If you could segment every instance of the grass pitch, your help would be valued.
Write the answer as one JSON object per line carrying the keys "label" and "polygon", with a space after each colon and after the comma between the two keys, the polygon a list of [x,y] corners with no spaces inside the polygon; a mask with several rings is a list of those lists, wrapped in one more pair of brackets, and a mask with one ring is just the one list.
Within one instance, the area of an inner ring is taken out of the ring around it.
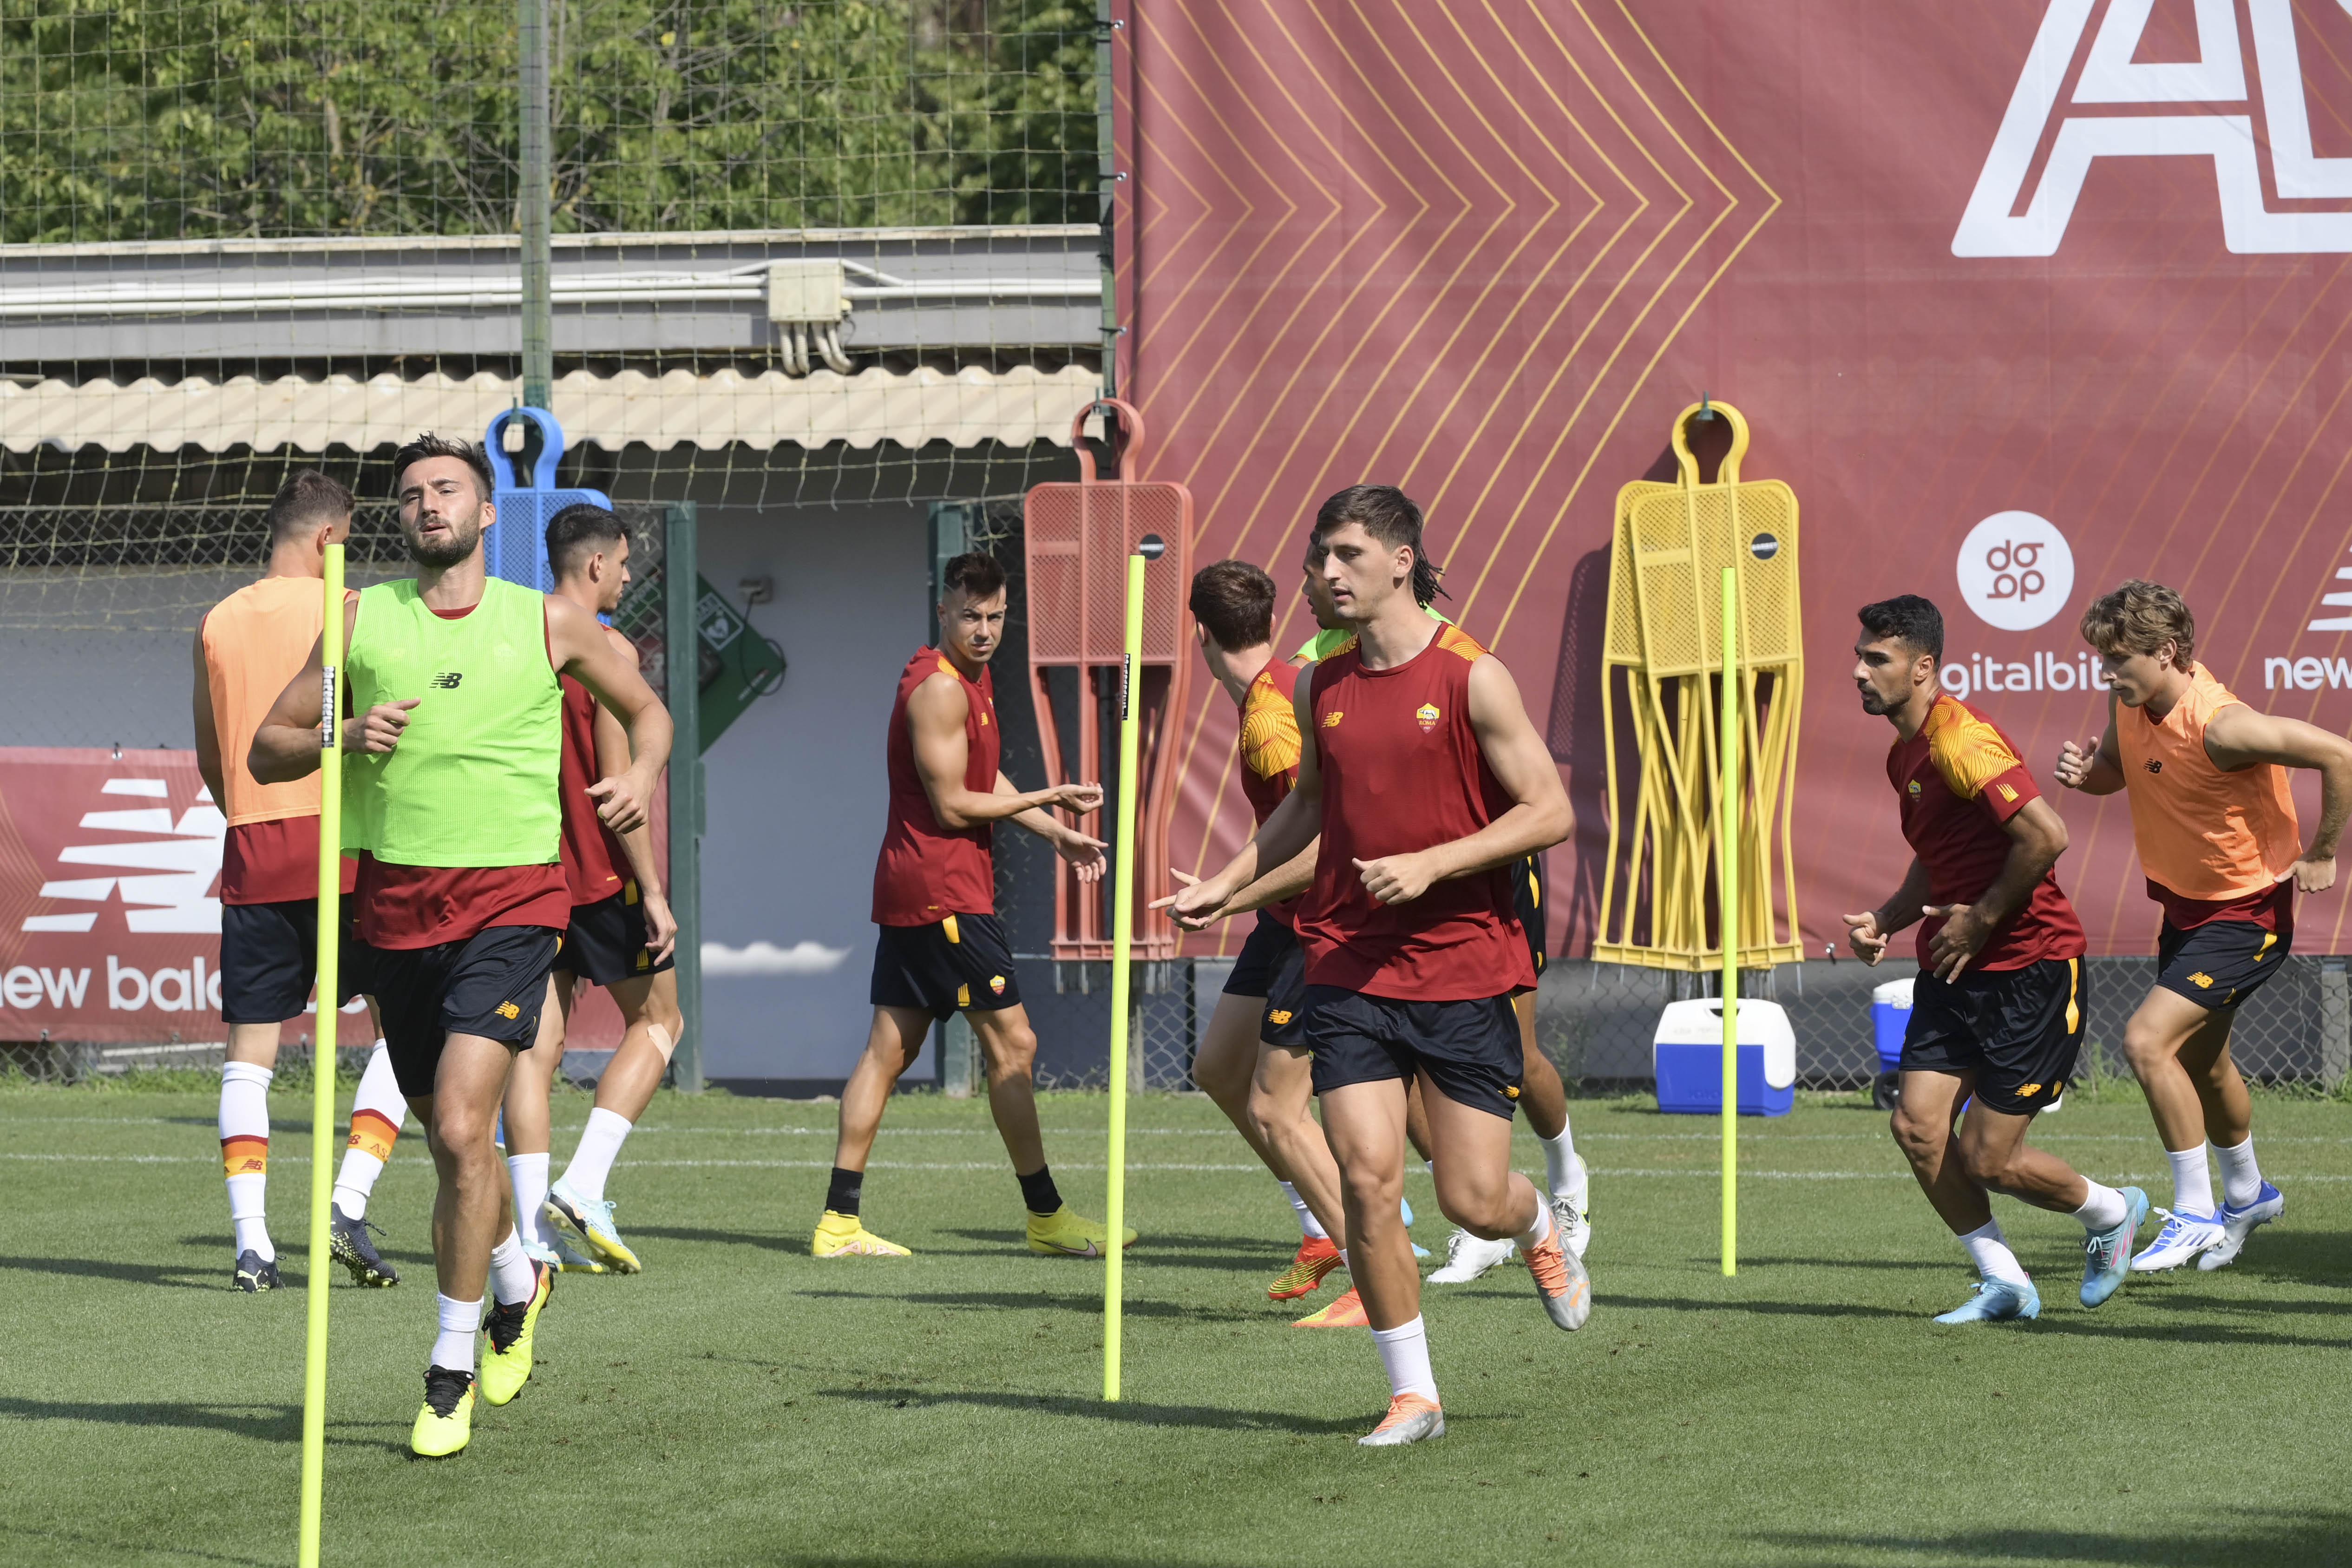
{"label": "grass pitch", "polygon": [[[1574,1105],[1579,1144],[1594,1169],[1596,1312],[1573,1337],[1549,1327],[1518,1264],[1424,1297],[1450,1436],[1423,1447],[1375,1454],[1351,1443],[1381,1412],[1386,1386],[1362,1332],[1295,1331],[1262,1291],[1297,1240],[1287,1208],[1205,1100],[1144,1097],[1133,1113],[1124,1404],[1099,1403],[1100,1265],[1026,1254],[1017,1194],[982,1104],[912,1095],[894,1104],[866,1191],[868,1222],[916,1258],[818,1262],[804,1254],[831,1152],[831,1106],[665,1095],[633,1140],[610,1189],[646,1275],[563,1279],[540,1330],[540,1368],[517,1404],[477,1414],[472,1448],[438,1465],[405,1454],[433,1328],[426,1218],[432,1174],[418,1137],[404,1136],[372,1206],[405,1282],[391,1291],[335,1288],[325,1526],[329,1563],[1271,1563],[2301,1564],[2352,1558],[2345,1474],[2352,1107],[2263,1100],[2257,1142],[2290,1207],[2230,1271],[2137,1279],[2095,1314],[2075,1305],[2078,1227],[2002,1201],[1999,1212],[2046,1299],[2040,1323],[1953,1331],[1926,1321],[1967,1294],[1966,1266],[1906,1175],[1878,1115],[1853,1099],[1810,1100],[1786,1121],[1742,1123],[1744,1256],[1736,1279],[1717,1272],[1714,1124],[1613,1101]],[[289,1563],[294,1558],[302,1357],[307,1104],[276,1099],[271,1217],[291,1290],[252,1298],[233,1294],[210,1094],[0,1090],[8,1202],[0,1279],[0,1559],[12,1563]],[[2076,1102],[2042,1123],[2041,1141],[2102,1179],[2169,1191],[2142,1106]],[[1045,1100],[1049,1153],[1073,1203],[1100,1212],[1105,1101],[1070,1094]],[[1416,1174],[1417,1238],[1442,1253],[1446,1227]],[[558,1103],[558,1166],[587,1110],[576,1094]]]}

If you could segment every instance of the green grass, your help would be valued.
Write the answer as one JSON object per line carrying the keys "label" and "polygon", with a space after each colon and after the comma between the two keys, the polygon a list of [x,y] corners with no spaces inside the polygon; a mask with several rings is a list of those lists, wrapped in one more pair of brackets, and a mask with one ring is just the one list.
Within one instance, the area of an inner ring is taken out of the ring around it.
{"label": "green grass", "polygon": [[[1397,1453],[1357,1449],[1386,1392],[1362,1333],[1293,1331],[1261,1290],[1296,1243],[1287,1210],[1203,1100],[1141,1098],[1133,1112],[1125,1403],[1099,1402],[1100,1265],[1030,1257],[1019,1245],[1017,1193],[980,1104],[915,1096],[896,1104],[866,1192],[869,1221],[916,1258],[819,1263],[804,1256],[830,1154],[831,1106],[664,1096],[632,1142],[611,1189],[649,1271],[636,1279],[566,1277],[542,1322],[538,1374],[515,1405],[478,1414],[472,1449],[436,1466],[404,1454],[432,1329],[428,1162],[413,1133],[397,1150],[372,1209],[407,1281],[386,1292],[335,1288],[325,1537],[329,1563],[1282,1563],[2292,1564],[2344,1562],[2352,1532],[2340,1459],[2347,1398],[2352,1112],[2338,1104],[2264,1100],[2259,1142],[2292,1206],[2231,1271],[2138,1280],[2096,1314],[2074,1305],[2078,1227],[2005,1203],[2000,1212],[2048,1302],[2039,1324],[1950,1331],[1926,1321],[1966,1294],[1965,1265],[1908,1181],[1876,1115],[1852,1100],[1811,1100],[1784,1121],[1743,1124],[1743,1267],[1728,1280],[1717,1268],[1713,1124],[1615,1102],[1580,1102],[1576,1127],[1595,1173],[1597,1311],[1574,1337],[1549,1326],[1517,1266],[1424,1297],[1450,1436]],[[209,1094],[0,1090],[8,1204],[0,1278],[0,1561],[283,1563],[294,1557],[304,1296],[232,1294]],[[2041,1141],[2100,1177],[2168,1192],[2144,1108],[2098,1102],[2046,1120]],[[1048,1097],[1049,1147],[1070,1198],[1099,1212],[1104,1100]],[[290,1279],[301,1282],[307,1106],[279,1096],[273,1214]],[[1409,1181],[1424,1245],[1444,1246],[1426,1176]],[[577,1129],[587,1101],[565,1095],[557,1123]]]}

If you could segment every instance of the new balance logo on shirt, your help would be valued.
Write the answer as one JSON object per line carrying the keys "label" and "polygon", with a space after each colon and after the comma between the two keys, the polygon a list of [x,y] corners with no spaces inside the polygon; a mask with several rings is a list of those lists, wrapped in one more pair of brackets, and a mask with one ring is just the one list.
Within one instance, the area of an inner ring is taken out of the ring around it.
{"label": "new balance logo on shirt", "polygon": [[433,688],[445,690],[458,689],[462,680],[462,672],[440,672],[433,677],[429,683]]}

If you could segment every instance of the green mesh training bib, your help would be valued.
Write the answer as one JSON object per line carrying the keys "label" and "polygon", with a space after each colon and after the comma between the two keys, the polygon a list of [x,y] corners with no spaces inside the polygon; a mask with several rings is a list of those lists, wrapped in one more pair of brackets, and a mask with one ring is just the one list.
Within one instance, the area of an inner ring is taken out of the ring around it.
{"label": "green mesh training bib", "polygon": [[552,863],[559,858],[561,691],[547,649],[543,595],[492,577],[479,604],[463,617],[445,620],[423,603],[413,579],[378,584],[362,592],[348,658],[350,710],[359,716],[376,704],[419,699],[394,752],[387,755],[345,753],[342,847],[392,864],[434,867],[512,867]]}

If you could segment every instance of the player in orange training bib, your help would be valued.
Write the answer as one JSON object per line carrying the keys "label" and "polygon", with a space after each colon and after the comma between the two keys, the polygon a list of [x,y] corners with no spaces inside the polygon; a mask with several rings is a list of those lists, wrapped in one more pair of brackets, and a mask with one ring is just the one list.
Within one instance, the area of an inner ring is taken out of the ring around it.
{"label": "player in orange training bib", "polygon": [[[2352,743],[2307,723],[2253,711],[2194,659],[2195,621],[2178,592],[2136,578],[2092,603],[2080,621],[2081,635],[2098,653],[2112,691],[2105,733],[2089,750],[2065,742],[2053,773],[2061,784],[2096,795],[2127,790],[2135,838],[2151,898],[2162,907],[2158,981],[2126,1027],[2125,1047],[2173,1166],[2174,1204],[2158,1237],[2132,1261],[2135,1271],[2165,1271],[2190,1261],[2208,1271],[2234,1262],[2252,1231],[2283,1214],[2284,1196],[2262,1176],[2253,1152],[2250,1097],[2229,1050],[2235,1010],[2277,971],[2292,948],[2295,892],[2322,893],[2335,885],[2336,844],[2352,807]],[[2310,767],[2322,774],[2322,816],[2307,850],[2302,848],[2287,769]],[[2217,1203],[2205,1152],[2209,1139],[2221,1168],[2223,1191]]]}

